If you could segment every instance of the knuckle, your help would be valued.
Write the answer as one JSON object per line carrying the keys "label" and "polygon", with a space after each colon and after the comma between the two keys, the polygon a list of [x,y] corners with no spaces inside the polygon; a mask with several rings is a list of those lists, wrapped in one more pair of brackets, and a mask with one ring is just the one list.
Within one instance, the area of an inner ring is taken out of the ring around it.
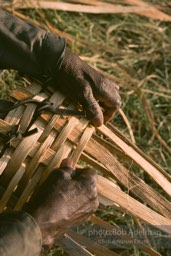
{"label": "knuckle", "polygon": [[94,211],[96,211],[97,210],[99,206],[99,201],[97,196],[96,199],[94,201]]}
{"label": "knuckle", "polygon": [[110,98],[113,94],[115,97],[116,98],[118,98],[118,104],[120,104],[119,100],[120,100],[119,90],[119,86],[114,82],[113,81],[108,79],[109,78],[103,78],[103,79],[100,84],[99,87],[98,91],[101,96],[104,97]]}
{"label": "knuckle", "polygon": [[78,175],[83,179],[88,180],[92,180],[96,179],[97,175],[95,170],[91,168],[87,167],[86,168],[80,169],[77,170]]}
{"label": "knuckle", "polygon": [[91,98],[92,96],[92,92],[91,88],[88,84],[84,84],[82,92],[84,98],[87,99]]}

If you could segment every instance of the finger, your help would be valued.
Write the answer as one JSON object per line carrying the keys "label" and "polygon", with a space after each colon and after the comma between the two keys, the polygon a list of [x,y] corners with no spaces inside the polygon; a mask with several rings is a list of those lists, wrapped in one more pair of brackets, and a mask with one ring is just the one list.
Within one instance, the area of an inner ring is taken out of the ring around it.
{"label": "finger", "polygon": [[81,93],[81,97],[79,97],[79,100],[83,107],[86,113],[86,117],[90,120],[92,125],[96,127],[98,127],[102,125],[104,121],[103,114],[100,106],[94,97],[93,94],[92,90],[88,82],[84,80],[82,80],[78,82],[81,83],[83,89]]}
{"label": "finger", "polygon": [[76,172],[74,178],[78,183],[79,181],[79,186],[83,187],[82,188],[82,191],[85,191],[87,199],[88,197],[90,201],[91,200],[96,200],[97,198],[97,181],[98,175],[97,177],[96,171],[90,168],[86,168],[82,169],[76,169]]}
{"label": "finger", "polygon": [[60,168],[67,168],[65,167],[70,168],[74,168],[74,163],[71,158],[67,158],[63,159],[61,163]]}
{"label": "finger", "polygon": [[118,110],[119,109],[113,108],[108,108],[106,107],[104,108],[105,110],[103,114],[104,114],[104,123],[108,122],[109,121],[114,117]]}
{"label": "finger", "polygon": [[58,171],[59,172],[62,174],[62,178],[65,180],[69,180],[73,178],[71,177],[75,175],[75,169],[73,161],[69,158],[66,158],[62,160],[60,167]]}
{"label": "finger", "polygon": [[97,176],[98,178],[96,171],[93,169],[86,167],[88,168],[76,169],[74,178],[77,180],[82,181],[83,181],[84,185],[85,183],[89,186],[87,187],[90,187],[90,185],[96,186],[97,180]]}
{"label": "finger", "polygon": [[121,98],[119,94],[119,86],[118,86],[112,81],[104,77],[99,87],[98,94],[98,99],[99,99],[101,103],[102,101],[104,105],[104,109],[106,110],[106,115],[112,116],[114,112],[120,108],[121,104]]}

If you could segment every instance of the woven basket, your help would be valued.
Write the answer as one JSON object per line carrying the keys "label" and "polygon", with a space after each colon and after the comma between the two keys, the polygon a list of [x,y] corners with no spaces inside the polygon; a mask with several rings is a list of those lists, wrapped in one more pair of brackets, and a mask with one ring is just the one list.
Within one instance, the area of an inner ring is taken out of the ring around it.
{"label": "woven basket", "polygon": [[[144,222],[157,227],[162,232],[166,232],[166,234],[171,234],[171,205],[168,199],[171,194],[171,177],[160,167],[132,143],[123,134],[110,124],[96,129],[89,125],[88,121],[81,117],[65,117],[46,111],[39,116],[30,127],[30,131],[37,127],[37,132],[23,138],[20,136],[26,132],[34,115],[37,106],[33,103],[28,103],[19,106],[9,112],[4,120],[0,120],[0,130],[1,134],[6,134],[11,132],[12,128],[19,124],[19,133],[11,139],[0,160],[0,191],[1,195],[0,210],[11,209],[20,210],[29,199],[33,192],[47,177],[53,169],[59,166],[63,158],[70,156],[76,165],[79,160],[93,167],[98,171],[98,189],[100,202],[104,205],[109,205],[122,212],[132,215],[138,221],[140,219]],[[117,255],[117,253],[98,243],[73,231],[69,231],[57,242],[71,255]],[[30,99],[41,101],[48,99],[55,107],[72,108],[63,95],[50,89],[42,93],[42,86],[36,83],[32,83],[27,88],[14,91],[11,96],[18,102]],[[125,235],[118,226],[110,224],[95,216],[90,220],[99,227],[118,232],[122,241],[135,241],[135,238],[129,234]],[[153,180],[162,191],[162,195],[143,181],[137,174],[137,170],[146,172]],[[161,255],[149,244],[138,241],[135,245],[150,255]]]}

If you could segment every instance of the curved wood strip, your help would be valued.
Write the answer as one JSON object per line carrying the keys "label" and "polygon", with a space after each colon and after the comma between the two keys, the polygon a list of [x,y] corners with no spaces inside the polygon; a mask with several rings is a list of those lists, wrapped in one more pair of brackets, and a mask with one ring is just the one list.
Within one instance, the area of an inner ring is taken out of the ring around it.
{"label": "curved wood strip", "polygon": [[[4,171],[3,175],[1,178],[1,184],[2,184],[6,187],[7,187],[10,181],[22,164],[31,150],[33,148],[42,132],[42,131],[40,128],[37,133],[36,133],[31,136],[27,137],[23,139],[15,150],[8,164],[8,165]],[[36,124],[33,125],[32,128],[35,128],[37,123],[37,127],[39,122],[37,119]]]}
{"label": "curved wood strip", "polygon": [[38,148],[36,153],[32,159],[30,161],[27,166],[24,174],[18,185],[16,192],[16,196],[19,197],[21,193],[22,193],[29,182],[33,174],[39,170],[36,169],[40,166],[39,165],[41,166],[41,160],[49,147],[51,146],[55,138],[55,134],[56,135],[54,131],[52,131],[49,135],[47,139],[41,144],[39,144],[39,148]]}
{"label": "curved wood strip", "polygon": [[115,204],[118,204],[124,212],[126,212],[138,217],[151,225],[153,225],[157,227],[165,232],[169,234],[171,234],[171,230],[170,228],[171,224],[171,220],[170,220],[155,212],[135,199],[130,196],[114,186],[112,182],[101,176],[98,176],[98,190],[99,194],[111,201],[111,204],[113,201],[113,207],[116,207]]}
{"label": "curved wood strip", "polygon": [[0,212],[2,212],[3,211],[11,196],[13,192],[19,181],[24,173],[25,169],[25,165],[23,164],[18,170],[12,178],[9,183],[7,188],[4,193],[0,201]]}
{"label": "curved wood strip", "polygon": [[43,170],[42,166],[39,166],[36,171],[35,174],[31,180],[23,191],[16,204],[14,208],[14,210],[21,210],[26,202],[29,198],[33,192],[35,190],[38,183],[41,175],[42,175],[42,168]]}
{"label": "curved wood strip", "polygon": [[60,133],[59,135],[54,142],[51,148],[53,149],[51,150],[57,151],[59,148],[66,140],[73,129],[77,124],[80,121],[77,118],[73,117],[71,117],[68,122]]}
{"label": "curved wood strip", "polygon": [[67,157],[71,150],[71,147],[64,145],[62,145],[60,149],[57,151],[49,165],[47,166],[44,172],[44,174],[41,179],[40,181],[40,185],[45,180],[54,169],[59,168],[60,165],[62,160]]}
{"label": "curved wood strip", "polygon": [[131,158],[145,171],[156,181],[156,183],[160,185],[164,191],[170,195],[171,197],[171,184],[163,175],[159,170],[143,157],[132,147],[126,143],[118,136],[113,132],[110,131],[107,127],[103,125],[97,129],[103,134],[108,137],[116,144]]}
{"label": "curved wood strip", "polygon": [[78,144],[71,157],[71,158],[73,161],[73,162],[75,166],[78,160],[79,160],[80,156],[81,155],[83,151],[90,139],[95,129],[94,127],[90,126],[88,126],[84,131]]}

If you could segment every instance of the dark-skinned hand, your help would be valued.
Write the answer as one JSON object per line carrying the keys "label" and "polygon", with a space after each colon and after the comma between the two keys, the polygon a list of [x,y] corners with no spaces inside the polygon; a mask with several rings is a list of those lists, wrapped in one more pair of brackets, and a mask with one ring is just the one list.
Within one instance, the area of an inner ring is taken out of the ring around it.
{"label": "dark-skinned hand", "polygon": [[87,117],[95,127],[97,127],[108,121],[112,118],[119,108],[121,104],[121,100],[119,94],[119,87],[112,81],[105,77],[97,71],[91,67],[83,61],[75,54],[71,52],[66,47],[63,57],[62,62],[56,76],[57,82],[60,88],[66,95],[70,97],[76,102],[81,104],[85,112]]}
{"label": "dark-skinned hand", "polygon": [[62,163],[60,168],[52,172],[44,183],[40,187],[37,192],[32,198],[29,204],[27,211],[31,215],[33,216],[40,228],[42,235],[43,245],[47,246],[51,246],[58,237],[62,234],[69,228],[76,224],[81,223],[86,220],[97,210],[98,206],[97,191],[96,184],[97,176],[94,170],[89,168],[81,169],[76,169],[72,167],[72,163],[70,159],[65,159]]}

